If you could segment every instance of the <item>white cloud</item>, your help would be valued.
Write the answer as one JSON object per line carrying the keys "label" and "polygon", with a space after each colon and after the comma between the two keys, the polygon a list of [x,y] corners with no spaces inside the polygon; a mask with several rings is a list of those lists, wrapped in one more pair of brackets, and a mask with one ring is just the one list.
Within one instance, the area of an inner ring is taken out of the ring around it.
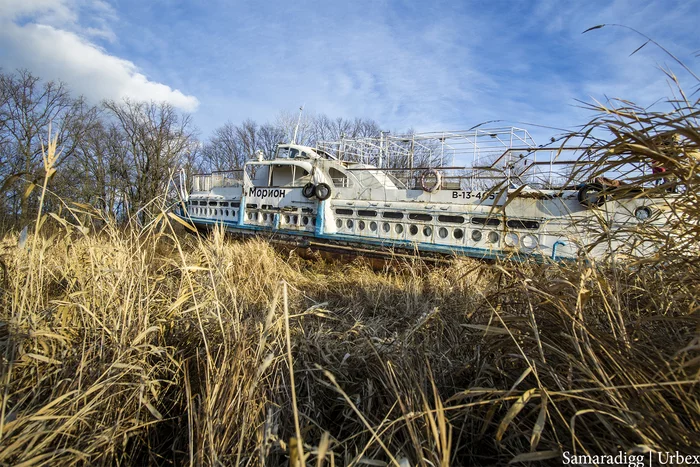
{"label": "white cloud", "polygon": [[[111,7],[99,0],[94,0],[81,6],[67,0],[34,0],[28,1],[8,0],[0,6],[0,56],[5,71],[21,68],[26,68],[43,79],[64,81],[76,94],[80,94],[95,103],[105,99],[116,99],[129,98],[139,100],[165,101],[185,111],[195,111],[200,103],[197,98],[183,93],[164,84],[152,81],[142,74],[133,62],[111,55],[82,35],[110,40],[115,37],[105,23],[115,15]],[[91,18],[99,27],[80,27],[79,22],[78,8],[87,8],[96,15]],[[33,20],[19,25],[19,20],[29,17]]]}

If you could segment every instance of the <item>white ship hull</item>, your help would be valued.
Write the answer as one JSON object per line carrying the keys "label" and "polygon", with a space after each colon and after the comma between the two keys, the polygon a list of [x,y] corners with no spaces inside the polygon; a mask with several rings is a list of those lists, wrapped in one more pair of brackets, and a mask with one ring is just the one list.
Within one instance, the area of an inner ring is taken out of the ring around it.
{"label": "white ship hull", "polygon": [[[233,232],[244,234],[270,234],[307,243],[317,241],[360,248],[393,249],[471,256],[481,258],[532,257],[551,260],[574,259],[583,254],[592,257],[649,255],[656,245],[638,242],[636,233],[643,227],[663,229],[665,222],[664,208],[668,200],[646,198],[639,189],[619,196],[600,197],[593,203],[582,203],[580,189],[537,190],[525,186],[518,189],[496,186],[489,190],[445,189],[449,184],[437,182],[433,190],[401,188],[395,179],[373,166],[349,163],[319,156],[314,149],[285,144],[282,149],[296,151],[297,157],[251,162],[232,179],[220,174],[200,176],[179,214],[202,229],[218,224]],[[304,186],[317,186],[321,183],[330,189],[319,196],[304,194]]]}

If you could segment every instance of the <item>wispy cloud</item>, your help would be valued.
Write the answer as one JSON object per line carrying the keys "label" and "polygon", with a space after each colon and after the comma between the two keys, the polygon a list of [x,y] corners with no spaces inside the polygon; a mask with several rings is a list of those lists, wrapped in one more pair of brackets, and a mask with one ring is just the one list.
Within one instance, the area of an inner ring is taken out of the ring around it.
{"label": "wispy cloud", "polygon": [[[431,2],[357,0],[353,2],[213,1],[198,5],[161,0],[122,0],[114,6],[89,0],[35,0],[30,12],[17,0],[9,0],[14,7],[12,44],[7,32],[0,33],[0,46],[12,45],[15,57],[26,56],[29,45],[39,59],[31,63],[42,76],[72,69],[75,92],[119,95],[168,100],[185,109],[195,109],[197,99],[176,89],[186,89],[201,102],[194,117],[205,136],[216,126],[249,118],[262,122],[274,120],[280,110],[293,110],[303,103],[309,111],[333,116],[374,118],[387,130],[401,130],[412,127],[418,130],[464,129],[488,120],[503,120],[503,124],[534,123],[555,128],[567,128],[586,122],[591,116],[577,102],[616,96],[647,105],[669,92],[663,75],[657,68],[670,60],[656,48],[646,47],[630,58],[629,54],[645,40],[621,28],[606,28],[582,35],[582,30],[600,23],[622,23],[645,32],[683,57],[694,61],[696,21],[700,16],[700,3],[677,0],[640,4],[634,0],[567,2],[540,0],[531,4],[495,0],[488,2],[435,1]],[[540,141],[556,130],[533,130]],[[57,52],[58,44],[69,52]]]}
{"label": "wispy cloud", "polygon": [[[108,23],[117,17],[111,6],[99,0],[87,2],[76,2],[65,0],[44,0],[24,1],[10,0],[0,6],[0,57],[6,70],[25,68],[46,79],[59,79],[69,85],[76,94],[80,94],[95,102],[105,99],[129,98],[147,100],[166,101],[186,111],[195,111],[198,105],[197,99],[167,85],[148,79],[133,62],[110,54],[97,44],[95,40],[115,41],[116,37]],[[81,21],[81,13],[85,13],[88,18]]]}

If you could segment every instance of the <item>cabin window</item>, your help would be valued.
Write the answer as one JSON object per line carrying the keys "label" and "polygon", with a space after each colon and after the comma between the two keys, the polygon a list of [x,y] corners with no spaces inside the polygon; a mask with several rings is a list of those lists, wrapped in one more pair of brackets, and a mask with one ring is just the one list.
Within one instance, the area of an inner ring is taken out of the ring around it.
{"label": "cabin window", "polygon": [[440,222],[451,223],[453,223],[460,224],[464,222],[464,218],[463,216],[441,215],[437,217]]}
{"label": "cabin window", "polygon": [[286,158],[293,159],[298,157],[300,153],[299,149],[294,148],[284,147],[279,147],[277,153],[277,158]]}
{"label": "cabin window", "polygon": [[247,174],[250,180],[254,186],[267,186],[269,181],[269,171],[270,167],[266,165],[258,164],[252,164],[248,163],[245,168]]}
{"label": "cabin window", "polygon": [[347,187],[352,185],[348,178],[347,174],[346,174],[339,170],[334,168],[329,168],[329,175],[335,187]]}
{"label": "cabin window", "polygon": [[409,215],[409,219],[413,220],[426,221],[424,222],[432,221],[432,216],[430,215],[418,213],[410,213]]}
{"label": "cabin window", "polygon": [[240,202],[232,202],[231,205],[231,207],[238,208],[240,207]]}
{"label": "cabin window", "polygon": [[210,201],[209,204],[209,206],[217,206],[218,203],[215,201]]}
{"label": "cabin window", "polygon": [[258,205],[253,203],[249,203],[247,204],[246,205],[246,209],[257,209],[258,207]]}
{"label": "cabin window", "polygon": [[309,176],[309,172],[302,168],[294,165],[275,165],[271,167],[270,186],[276,187],[297,186],[302,186],[311,181],[311,177]]}
{"label": "cabin window", "polygon": [[539,222],[530,220],[509,220],[506,225],[511,228],[530,229],[538,229],[540,225]]}
{"label": "cabin window", "polygon": [[229,206],[229,203],[227,202],[222,202],[221,201],[220,206],[227,207]]}
{"label": "cabin window", "polygon": [[403,219],[404,216],[403,213],[399,212],[384,212],[383,215],[384,218],[393,219]]}
{"label": "cabin window", "polygon": [[472,224],[481,225],[493,226],[497,226],[500,225],[500,220],[493,218],[487,218],[473,217],[471,220]]}
{"label": "cabin window", "polygon": [[339,208],[335,210],[337,215],[351,215],[353,214],[353,210],[349,209]]}
{"label": "cabin window", "polygon": [[357,213],[359,216],[366,217],[375,217],[377,216],[377,212],[372,210],[358,210]]}

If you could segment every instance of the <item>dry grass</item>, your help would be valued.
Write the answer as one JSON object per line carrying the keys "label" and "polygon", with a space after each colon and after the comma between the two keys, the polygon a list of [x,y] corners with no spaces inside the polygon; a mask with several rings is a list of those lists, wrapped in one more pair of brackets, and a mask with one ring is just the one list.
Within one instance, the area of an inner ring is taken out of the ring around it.
{"label": "dry grass", "polygon": [[[2,432],[0,462],[10,464],[136,463],[285,464],[292,439],[301,438],[306,464],[349,465],[371,460],[408,461],[413,465],[501,464],[527,452],[549,452],[558,462],[560,450],[609,454],[641,444],[651,449],[698,452],[698,383],[697,282],[682,281],[676,273],[649,266],[613,270],[588,263],[558,265],[489,265],[461,259],[448,266],[419,269],[410,264],[375,271],[361,261],[343,265],[283,257],[263,241],[229,242],[220,235],[182,240],[165,233],[110,230],[97,234],[61,234],[28,242],[33,248],[17,248],[15,236],[5,237],[2,300]],[[284,320],[288,319],[297,404],[293,407]],[[296,434],[294,412],[299,416],[300,434]],[[285,303],[282,282],[288,284]]]}
{"label": "dry grass", "polygon": [[15,234],[5,236],[0,253],[0,463],[21,465],[114,464],[277,465],[492,465],[531,460],[558,465],[564,450],[584,454],[614,454],[621,450],[700,452],[700,392],[700,328],[697,317],[700,263],[695,252],[681,246],[698,238],[697,127],[684,105],[683,150],[670,155],[654,145],[654,135],[676,129],[674,114],[608,109],[592,125],[614,128],[617,136],[605,149],[637,161],[658,156],[682,184],[675,233],[656,256],[637,263],[487,264],[465,258],[439,267],[407,262],[377,271],[361,260],[346,264],[303,260],[293,253],[282,255],[260,240],[230,242],[219,231],[206,238],[178,235],[166,213],[145,229],[119,228],[108,222],[97,232],[76,223],[97,215],[84,205],[56,217],[52,228],[40,212],[35,233],[22,243]]}

